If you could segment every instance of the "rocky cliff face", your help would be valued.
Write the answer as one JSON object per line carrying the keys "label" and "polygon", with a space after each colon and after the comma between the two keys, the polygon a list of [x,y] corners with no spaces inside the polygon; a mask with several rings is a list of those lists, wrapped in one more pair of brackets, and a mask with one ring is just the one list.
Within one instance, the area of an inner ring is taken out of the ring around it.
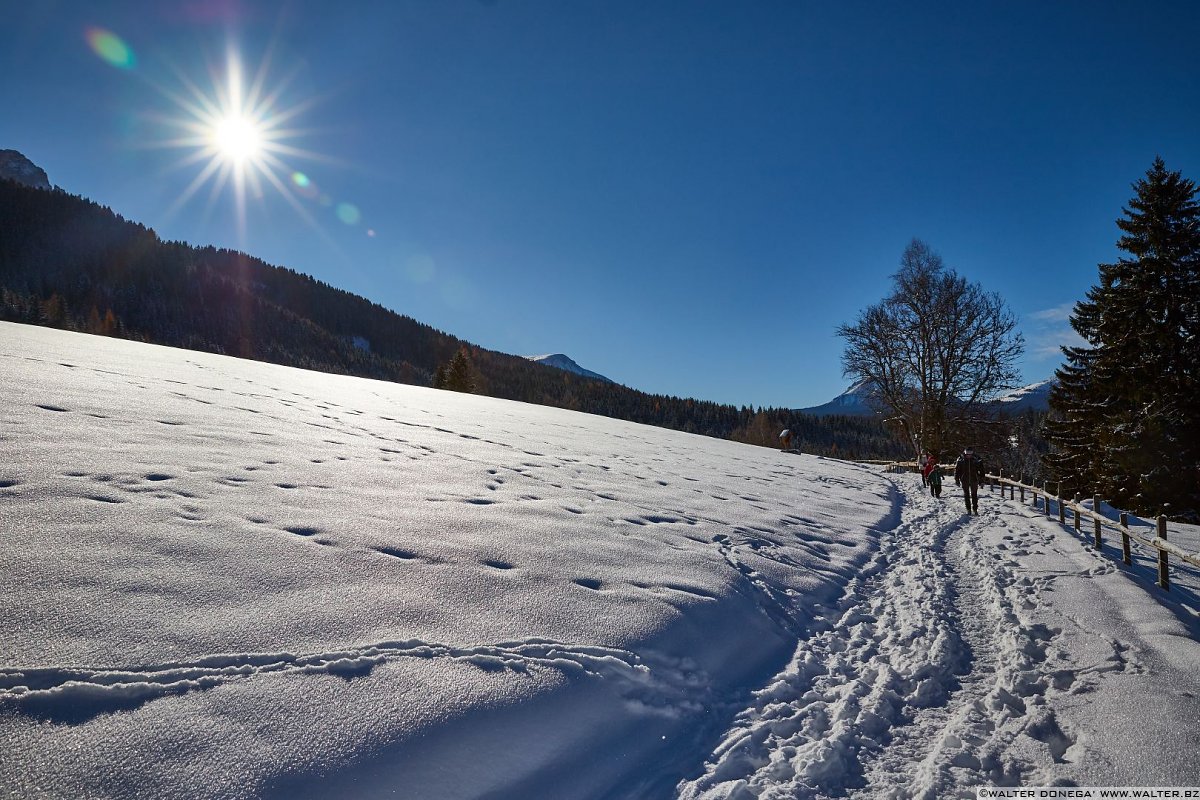
{"label": "rocky cliff face", "polygon": [[36,188],[47,189],[52,188],[46,172],[16,150],[0,150],[0,178],[11,180]]}

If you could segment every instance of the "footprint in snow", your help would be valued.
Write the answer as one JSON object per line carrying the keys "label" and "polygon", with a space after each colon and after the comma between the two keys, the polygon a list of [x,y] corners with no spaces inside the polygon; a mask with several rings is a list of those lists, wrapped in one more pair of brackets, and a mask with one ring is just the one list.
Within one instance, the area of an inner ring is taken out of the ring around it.
{"label": "footprint in snow", "polygon": [[416,553],[405,549],[388,546],[379,546],[371,549],[384,555],[404,560],[414,560],[419,558]]}
{"label": "footprint in snow", "polygon": [[118,504],[126,502],[125,500],[110,497],[102,495],[87,495],[85,498],[93,501],[109,504]]}

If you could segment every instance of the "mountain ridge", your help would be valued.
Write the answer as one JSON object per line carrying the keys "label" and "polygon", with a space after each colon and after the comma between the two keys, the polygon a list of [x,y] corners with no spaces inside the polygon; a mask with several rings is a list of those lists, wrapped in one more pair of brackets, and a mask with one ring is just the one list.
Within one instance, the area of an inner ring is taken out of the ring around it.
{"label": "mountain ridge", "polygon": [[763,409],[650,393],[560,370],[554,374],[525,358],[481,347],[307,275],[236,251],[160,240],[155,231],[93,201],[62,191],[44,191],[4,179],[0,184],[0,218],[6,225],[0,240],[0,319],[131,339],[333,373],[429,386],[436,370],[466,347],[477,377],[477,392],[498,398],[557,407],[725,439],[776,447],[780,429],[795,428],[807,453],[875,458],[893,457],[898,445],[880,422],[870,419],[832,424],[810,418],[803,420],[785,409]]}

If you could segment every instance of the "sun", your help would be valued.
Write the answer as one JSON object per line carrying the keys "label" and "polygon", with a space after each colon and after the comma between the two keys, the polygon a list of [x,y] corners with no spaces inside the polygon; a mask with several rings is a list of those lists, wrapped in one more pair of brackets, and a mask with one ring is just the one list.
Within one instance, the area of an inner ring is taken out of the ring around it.
{"label": "sun", "polygon": [[154,144],[188,151],[175,167],[202,166],[168,211],[168,215],[177,212],[204,186],[211,183],[209,207],[228,189],[232,195],[238,233],[245,237],[247,198],[263,198],[266,184],[274,188],[312,227],[317,225],[288,187],[287,177],[295,171],[283,159],[290,157],[323,160],[319,155],[288,144],[303,132],[288,126],[312,105],[312,100],[285,107],[279,105],[289,80],[268,86],[268,61],[262,63],[251,81],[244,81],[241,55],[231,45],[223,69],[209,68],[212,85],[207,90],[177,69],[181,89],[157,88],[176,107],[173,113],[156,118],[175,134]]}
{"label": "sun", "polygon": [[233,114],[217,120],[211,131],[211,144],[223,159],[236,165],[262,157],[264,138],[262,129],[258,123],[239,114]]}

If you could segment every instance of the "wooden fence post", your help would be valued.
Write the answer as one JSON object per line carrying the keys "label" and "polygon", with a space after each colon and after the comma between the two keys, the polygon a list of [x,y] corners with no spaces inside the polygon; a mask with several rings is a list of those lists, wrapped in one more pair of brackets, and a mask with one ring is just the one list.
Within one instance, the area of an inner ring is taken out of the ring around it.
{"label": "wooden fence post", "polygon": [[[1168,554],[1166,550],[1159,549],[1158,560],[1159,585],[1165,590],[1169,590]],[[1167,539],[1166,520],[1166,516],[1160,514],[1157,518],[1157,529],[1158,537],[1165,541]]]}
{"label": "wooden fence post", "polygon": [[1122,529],[1121,535],[1122,539],[1122,557],[1124,565],[1131,565],[1131,561],[1130,538],[1128,532],[1128,512],[1120,512],[1120,525]]}
{"label": "wooden fence post", "polygon": [[1099,506],[1100,502],[1098,497],[1094,496],[1093,499],[1094,538],[1094,545],[1097,550],[1102,549],[1102,536],[1101,519],[1099,511]]}
{"label": "wooden fence post", "polygon": [[1037,509],[1038,491],[1037,492],[1036,482],[1034,482],[1031,487],[1032,495],[1032,506],[1035,511]]}
{"label": "wooden fence post", "polygon": [[1020,488],[1020,500],[1023,505],[1025,501],[1025,487],[1022,481]]}
{"label": "wooden fence post", "polygon": [[[1059,515],[1059,520],[1060,524],[1065,525],[1066,523],[1066,508],[1061,495],[1055,495],[1058,503]],[[1057,491],[1061,493],[1061,480],[1057,487]]]}

